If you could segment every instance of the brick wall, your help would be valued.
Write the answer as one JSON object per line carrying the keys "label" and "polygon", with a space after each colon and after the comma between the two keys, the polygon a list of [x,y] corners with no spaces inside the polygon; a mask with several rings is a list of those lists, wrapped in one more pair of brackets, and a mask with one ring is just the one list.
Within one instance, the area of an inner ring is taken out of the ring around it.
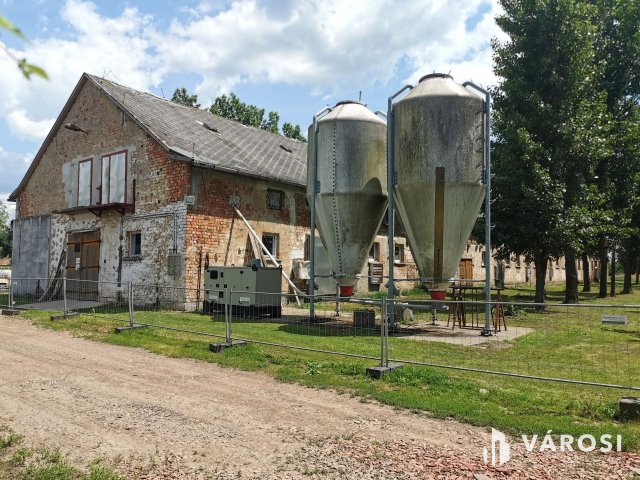
{"label": "brick wall", "polygon": [[[304,245],[305,237],[308,233],[309,211],[302,188],[270,181],[194,167],[192,171],[191,193],[196,196],[196,205],[188,208],[186,228],[186,287],[195,290],[198,282],[198,267],[200,255],[204,264],[204,256],[208,254],[211,265],[242,266],[246,256],[252,257],[248,240],[249,230],[242,220],[236,215],[230,203],[231,196],[239,199],[239,209],[259,236],[268,233],[279,235],[278,258],[282,260],[283,269],[287,274],[291,274],[293,259],[304,257]],[[268,190],[280,190],[283,194],[281,210],[267,207],[267,198]],[[287,290],[287,283],[283,280],[282,288]]]}
{"label": "brick wall", "polygon": [[[93,170],[91,196],[93,205],[100,203],[101,164],[103,155],[119,151],[127,151],[126,202],[135,204],[135,213],[128,213],[123,217],[115,211],[105,211],[99,218],[86,210],[52,214],[52,232],[50,240],[50,272],[54,271],[66,242],[66,235],[70,232],[89,229],[101,230],[100,280],[106,282],[127,281],[176,285],[184,285],[184,267],[180,275],[167,275],[167,257],[174,253],[173,237],[174,223],[177,230],[177,254],[184,255],[186,216],[184,197],[190,190],[190,164],[170,159],[169,152],[148,135],[139,125],[123,112],[99,89],[87,80],[61,123],[72,123],[86,130],[86,134],[61,127],[53,136],[36,168],[18,197],[17,218],[50,214],[78,206],[78,166],[80,161],[92,159]],[[142,256],[135,259],[128,257],[127,233],[134,230],[142,231]],[[124,258],[120,261],[120,248]]]}

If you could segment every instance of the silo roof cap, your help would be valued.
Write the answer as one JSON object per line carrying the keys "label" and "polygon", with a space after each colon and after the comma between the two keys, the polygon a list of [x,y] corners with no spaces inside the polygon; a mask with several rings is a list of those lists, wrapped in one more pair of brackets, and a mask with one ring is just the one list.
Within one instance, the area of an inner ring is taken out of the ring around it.
{"label": "silo roof cap", "polygon": [[438,73],[432,73],[421,77],[418,83],[422,82],[424,80],[432,78],[448,78],[453,80],[452,76],[448,74]]}
{"label": "silo roof cap", "polygon": [[340,106],[340,105],[353,104],[361,105],[366,107],[366,106],[363,102],[352,100],[344,100],[337,102],[334,107],[334,108]]}

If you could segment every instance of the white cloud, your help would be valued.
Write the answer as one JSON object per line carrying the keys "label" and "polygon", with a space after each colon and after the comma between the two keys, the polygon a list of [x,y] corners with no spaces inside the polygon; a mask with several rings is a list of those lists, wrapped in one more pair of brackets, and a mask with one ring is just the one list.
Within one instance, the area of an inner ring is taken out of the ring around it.
{"label": "white cloud", "polygon": [[11,132],[19,138],[42,141],[46,135],[52,119],[56,117],[83,72],[95,73],[140,89],[147,89],[161,81],[163,68],[158,58],[154,56],[148,39],[151,28],[151,17],[140,14],[136,9],[126,8],[118,17],[110,18],[100,15],[94,4],[77,0],[67,0],[60,14],[66,28],[64,36],[41,39],[34,39],[21,50],[10,50],[16,58],[27,58],[29,62],[44,68],[50,78],[49,82],[33,76],[31,81],[26,81],[12,60],[6,55],[0,55],[0,91],[4,92],[0,99],[0,114],[10,126]]}
{"label": "white cloud", "polygon": [[34,156],[34,153],[19,153],[8,151],[0,145],[0,172],[3,172],[0,176],[0,201],[7,206],[11,218],[14,218],[15,208],[15,204],[11,203],[7,203],[7,199],[10,194],[18,185]]}
{"label": "white cloud", "polygon": [[[45,68],[51,78],[49,82],[36,78],[26,82],[12,60],[0,54],[0,114],[16,137],[41,142],[83,71],[98,74],[135,88],[147,90],[160,84],[167,74],[197,74],[201,79],[196,91],[204,103],[242,83],[267,84],[280,82],[308,86],[311,92],[319,97],[345,90],[353,91],[369,85],[384,85],[394,79],[390,92],[404,81],[415,82],[421,75],[435,71],[451,72],[459,82],[470,78],[485,85],[493,83],[489,39],[499,32],[492,18],[498,10],[497,0],[408,0],[401,3],[390,0],[313,1],[239,0],[223,3],[204,0],[180,19],[173,18],[168,28],[159,29],[157,20],[129,6],[113,17],[103,15],[92,2],[81,0],[66,0],[59,14],[64,24],[51,29],[48,38],[37,38],[13,54]],[[468,32],[464,25],[489,1],[489,10]]]}
{"label": "white cloud", "polygon": [[47,134],[54,123],[55,119],[34,120],[28,117],[27,112],[21,109],[19,110],[14,110],[7,115],[7,121],[10,129],[13,135],[20,139],[38,141],[43,139]]}
{"label": "white cloud", "polygon": [[492,17],[498,9],[496,0],[491,0],[490,9],[469,33],[464,24],[487,0],[440,0],[404,2],[400,5],[392,0],[358,1],[292,2],[287,9],[280,2],[266,3],[253,0],[239,0],[223,11],[182,22],[174,19],[168,33],[159,34],[155,40],[159,52],[170,70],[188,71],[202,74],[203,80],[197,89],[200,95],[213,97],[240,82],[280,82],[308,85],[319,94],[349,84],[385,83],[395,76],[399,62],[404,61],[412,71],[412,80],[427,72],[455,70],[456,77],[464,79],[471,77],[487,83],[492,81],[489,39],[498,32]]}

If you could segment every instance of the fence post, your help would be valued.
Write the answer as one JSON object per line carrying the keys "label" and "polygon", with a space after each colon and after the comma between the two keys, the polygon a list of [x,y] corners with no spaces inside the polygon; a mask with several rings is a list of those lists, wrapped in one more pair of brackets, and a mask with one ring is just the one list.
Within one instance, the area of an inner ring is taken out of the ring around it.
{"label": "fence post", "polygon": [[231,319],[232,313],[232,298],[233,292],[230,288],[227,291],[226,299],[227,313],[226,317],[227,321],[227,333],[226,342],[231,345],[232,339],[232,323]]}
{"label": "fence post", "polygon": [[11,277],[9,279],[9,286],[8,305],[8,309],[11,310],[13,309],[13,281]]}
{"label": "fence post", "polygon": [[66,319],[68,313],[67,296],[67,282],[66,269],[65,267],[63,274],[63,314]]}
{"label": "fence post", "polygon": [[381,301],[382,305],[381,306],[381,319],[380,332],[381,330],[380,336],[381,340],[380,363],[380,367],[382,367],[386,364],[384,363],[385,359],[385,326],[387,322],[387,299],[383,298]]}
{"label": "fence post", "polygon": [[133,300],[133,286],[132,282],[128,282],[128,303],[129,315],[130,327],[134,329],[135,321],[134,315]]}
{"label": "fence post", "polygon": [[385,367],[389,368],[389,327],[392,321],[395,326],[395,318],[392,317],[393,314],[394,316],[396,311],[395,306],[395,299],[391,300],[392,306],[391,313],[386,316],[385,328],[385,332],[384,336],[385,340]]}

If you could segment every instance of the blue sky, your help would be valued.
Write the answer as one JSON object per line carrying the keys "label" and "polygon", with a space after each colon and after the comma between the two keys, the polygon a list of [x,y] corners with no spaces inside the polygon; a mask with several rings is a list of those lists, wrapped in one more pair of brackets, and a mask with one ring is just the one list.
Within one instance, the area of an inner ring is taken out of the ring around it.
{"label": "blue sky", "polygon": [[415,83],[424,73],[450,72],[458,82],[470,79],[487,87],[496,82],[492,73],[490,39],[500,33],[493,20],[498,11],[497,0],[385,0],[317,1],[305,0],[168,1],[0,0],[0,13],[18,25],[30,40],[27,44],[2,32],[0,42],[15,55],[45,68],[51,79],[24,81],[12,60],[0,49],[0,202],[16,187],[83,71],[102,76],[119,83],[169,98],[178,86],[198,94],[200,103],[208,106],[219,94],[233,91],[243,100],[280,113],[281,123],[289,121],[306,129],[314,112],[343,99],[358,99],[359,93],[372,110],[386,110],[386,98],[406,83]]}

